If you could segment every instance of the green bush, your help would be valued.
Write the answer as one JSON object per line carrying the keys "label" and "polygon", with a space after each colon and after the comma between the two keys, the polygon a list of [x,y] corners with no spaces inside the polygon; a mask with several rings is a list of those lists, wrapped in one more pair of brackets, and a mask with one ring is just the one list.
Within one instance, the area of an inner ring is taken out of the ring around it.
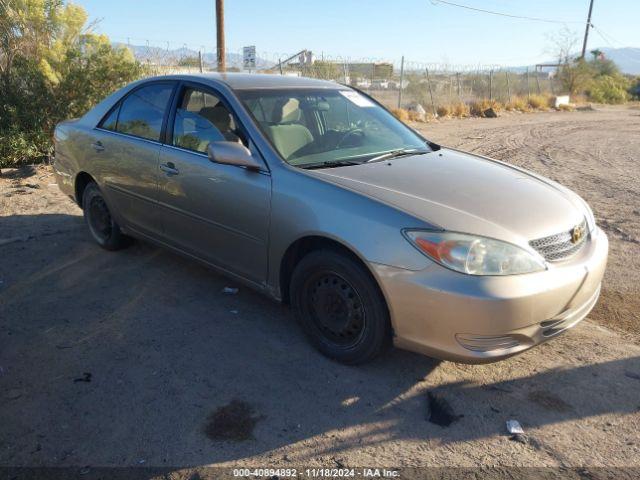
{"label": "green bush", "polygon": [[4,167],[42,160],[50,154],[53,129],[61,120],[80,116],[110,93],[142,75],[142,68],[127,48],[113,48],[107,37],[86,32],[87,13],[80,7],[57,0],[13,0],[9,2],[0,2],[0,167]]}
{"label": "green bush", "polygon": [[8,167],[18,165],[22,163],[35,162],[45,158],[50,154],[51,146],[50,136],[41,131],[37,132],[27,132],[11,129],[13,130],[0,131],[0,168]]}
{"label": "green bush", "polygon": [[586,94],[590,100],[598,103],[617,104],[627,102],[633,92],[631,85],[631,80],[623,75],[614,62],[603,57],[600,51],[595,50],[591,52],[594,58],[588,61],[584,59],[567,60],[558,70],[557,76],[562,86],[563,91],[568,92],[573,96]]}
{"label": "green bush", "polygon": [[603,75],[596,78],[592,83],[588,91],[588,95],[591,100],[598,103],[615,104],[625,103],[629,97],[628,90],[630,86],[629,80],[620,75],[610,76],[612,75]]}

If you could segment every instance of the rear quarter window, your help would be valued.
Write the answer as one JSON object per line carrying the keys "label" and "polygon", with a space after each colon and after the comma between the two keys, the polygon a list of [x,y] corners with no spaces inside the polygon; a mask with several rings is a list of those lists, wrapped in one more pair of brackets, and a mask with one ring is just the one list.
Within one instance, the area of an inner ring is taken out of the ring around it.
{"label": "rear quarter window", "polygon": [[116,131],[117,121],[119,111],[120,107],[120,103],[118,103],[107,115],[101,122],[99,125],[99,127],[107,130]]}

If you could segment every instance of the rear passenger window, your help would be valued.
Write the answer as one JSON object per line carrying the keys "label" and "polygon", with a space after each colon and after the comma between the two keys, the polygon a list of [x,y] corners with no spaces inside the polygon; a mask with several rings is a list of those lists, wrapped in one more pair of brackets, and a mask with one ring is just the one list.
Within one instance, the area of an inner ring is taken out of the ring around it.
{"label": "rear passenger window", "polygon": [[159,141],[164,115],[174,86],[170,84],[153,84],[136,90],[125,98],[121,104],[120,111],[117,121],[116,131],[136,136],[155,141]]}

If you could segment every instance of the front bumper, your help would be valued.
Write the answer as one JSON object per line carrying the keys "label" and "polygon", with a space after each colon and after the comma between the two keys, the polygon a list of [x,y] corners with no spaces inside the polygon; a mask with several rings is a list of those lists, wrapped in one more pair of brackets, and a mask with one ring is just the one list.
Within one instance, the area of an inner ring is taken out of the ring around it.
{"label": "front bumper", "polygon": [[596,227],[583,248],[574,256],[566,261],[550,263],[547,271],[523,275],[478,277],[458,273],[434,264],[421,271],[411,271],[379,264],[371,265],[385,295],[390,311],[394,333],[394,344],[399,347],[443,359],[467,363],[481,363],[495,361],[523,351],[546,340],[575,325],[589,313],[597,301],[606,265],[608,250],[608,240],[604,232]]}

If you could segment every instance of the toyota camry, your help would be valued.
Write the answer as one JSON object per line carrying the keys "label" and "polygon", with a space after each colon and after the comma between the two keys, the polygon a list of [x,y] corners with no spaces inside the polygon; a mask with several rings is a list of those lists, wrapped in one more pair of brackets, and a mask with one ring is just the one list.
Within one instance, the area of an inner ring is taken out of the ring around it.
{"label": "toyota camry", "polygon": [[322,354],[352,365],[370,360],[392,345],[442,359],[473,363],[495,361],[526,350],[578,324],[597,302],[608,253],[608,242],[585,201],[565,187],[529,171],[496,160],[438,145],[405,125],[365,93],[332,82],[276,75],[240,74],[203,74],[156,77],[135,82],[111,95],[79,119],[62,122],[55,130],[55,169],[58,185],[82,207],[91,237],[103,248],[115,251],[128,245],[132,237],[156,243],[199,261],[290,306],[304,331]]}

